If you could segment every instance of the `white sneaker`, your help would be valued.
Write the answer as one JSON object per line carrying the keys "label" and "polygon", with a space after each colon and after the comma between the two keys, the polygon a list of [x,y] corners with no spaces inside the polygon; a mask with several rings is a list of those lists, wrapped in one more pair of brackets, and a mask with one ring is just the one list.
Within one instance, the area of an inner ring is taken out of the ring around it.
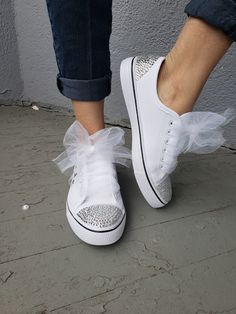
{"label": "white sneaker", "polygon": [[53,160],[62,172],[67,172],[68,169],[73,171],[70,181],[70,187],[67,200],[66,209],[66,213],[68,221],[73,231],[80,239],[89,244],[96,245],[109,245],[119,240],[122,235],[125,226],[126,218],[125,210],[120,192],[120,188],[117,179],[116,169],[114,163],[119,163],[126,166],[128,165],[128,161],[131,157],[128,149],[123,146],[124,142],[124,132],[121,128],[113,127],[101,130],[90,136],[85,128],[76,120],[66,132],[63,143],[66,149],[63,153]]}
{"label": "white sneaker", "polygon": [[184,114],[180,116],[175,112],[161,102],[157,94],[157,81],[158,75],[161,65],[165,58],[151,55],[147,56],[138,56],[126,59],[122,61],[120,71],[121,84],[131,124],[132,132],[132,157],[134,172],[137,182],[142,193],[145,198],[150,205],[155,208],[162,207],[168,203],[171,199],[172,192],[169,174],[176,168],[178,155],[183,152],[206,153],[214,151],[223,144],[224,140],[221,127],[231,120],[233,116],[233,110],[226,110],[223,115],[209,112],[192,112]]}

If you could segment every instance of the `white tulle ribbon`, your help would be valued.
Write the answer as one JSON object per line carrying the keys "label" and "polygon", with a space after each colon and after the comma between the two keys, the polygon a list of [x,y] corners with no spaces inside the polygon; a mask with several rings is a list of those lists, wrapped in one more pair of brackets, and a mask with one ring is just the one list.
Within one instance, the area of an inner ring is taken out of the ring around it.
{"label": "white tulle ribbon", "polygon": [[63,142],[65,149],[66,150],[53,160],[62,172],[69,176],[72,175],[74,166],[78,164],[78,167],[82,166],[93,151],[95,158],[99,158],[100,155],[102,158],[110,161],[113,163],[117,163],[127,167],[129,166],[131,157],[130,150],[123,146],[125,142],[124,137],[124,132],[121,128],[117,127],[106,128],[99,131],[91,135],[89,135],[86,129],[76,120],[69,128],[66,133]]}
{"label": "white tulle ribbon", "polygon": [[213,152],[219,148],[225,141],[223,134],[223,127],[231,121],[235,116],[235,110],[231,109],[228,109],[221,114],[210,112],[191,112],[181,115],[172,123],[168,139],[164,156],[163,165],[160,172],[159,181],[163,179],[168,175],[173,172],[177,165],[177,159],[179,154],[189,152],[199,154],[205,154]]}

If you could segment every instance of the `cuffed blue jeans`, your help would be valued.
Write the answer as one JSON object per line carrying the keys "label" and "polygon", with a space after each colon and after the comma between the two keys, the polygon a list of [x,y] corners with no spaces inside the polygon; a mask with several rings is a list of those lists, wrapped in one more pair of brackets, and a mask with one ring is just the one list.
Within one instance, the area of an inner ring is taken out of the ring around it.
{"label": "cuffed blue jeans", "polygon": [[[52,29],[54,48],[59,72],[57,76],[57,85],[60,92],[65,96],[71,99],[85,101],[96,101],[101,100],[110,94],[112,73],[110,67],[110,55],[109,44],[112,27],[112,0],[46,0]],[[191,0],[186,6],[184,11],[187,15],[199,18],[204,20],[211,25],[221,29],[236,42],[236,0]]]}

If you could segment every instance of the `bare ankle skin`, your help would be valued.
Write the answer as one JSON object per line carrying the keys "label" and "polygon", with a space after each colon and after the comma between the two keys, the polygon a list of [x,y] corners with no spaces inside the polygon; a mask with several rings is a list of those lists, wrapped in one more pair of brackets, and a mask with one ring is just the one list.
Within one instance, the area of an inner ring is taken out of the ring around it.
{"label": "bare ankle skin", "polygon": [[104,122],[104,98],[103,100],[97,101],[84,101],[72,100],[72,104],[73,108],[76,118],[84,127],[88,132],[90,135],[104,128],[105,127]]}
{"label": "bare ankle skin", "polygon": [[220,30],[197,18],[189,17],[180,34],[175,45],[167,55],[165,60],[161,67],[157,82],[157,92],[162,102],[169,107],[181,115],[181,114],[192,111],[193,107],[203,88],[209,76],[216,65],[229,48],[233,41]]}

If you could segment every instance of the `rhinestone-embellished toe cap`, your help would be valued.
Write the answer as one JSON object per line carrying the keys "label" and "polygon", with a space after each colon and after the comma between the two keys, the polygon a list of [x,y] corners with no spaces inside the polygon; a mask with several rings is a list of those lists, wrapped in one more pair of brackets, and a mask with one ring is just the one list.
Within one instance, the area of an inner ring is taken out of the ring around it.
{"label": "rhinestone-embellished toe cap", "polygon": [[160,195],[161,198],[163,202],[167,203],[166,204],[171,200],[172,194],[172,189],[170,177],[167,177],[166,179],[156,186],[156,188],[158,195]]}
{"label": "rhinestone-embellished toe cap", "polygon": [[77,215],[83,222],[87,224],[95,227],[104,228],[111,226],[117,223],[121,218],[123,214],[121,210],[117,207],[113,205],[105,204],[97,204],[99,205],[94,205],[87,207],[84,208],[79,211]]}
{"label": "rhinestone-embellished toe cap", "polygon": [[146,74],[159,57],[157,56],[152,55],[149,55],[145,56],[137,56],[136,59],[136,80],[138,80],[145,74]]}

